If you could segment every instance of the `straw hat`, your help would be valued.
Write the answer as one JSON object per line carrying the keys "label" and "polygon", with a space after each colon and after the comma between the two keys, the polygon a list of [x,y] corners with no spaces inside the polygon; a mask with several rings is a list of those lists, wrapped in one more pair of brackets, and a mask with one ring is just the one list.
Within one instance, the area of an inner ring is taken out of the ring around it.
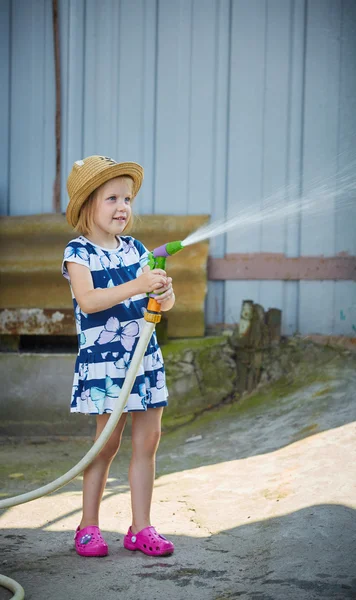
{"label": "straw hat", "polygon": [[134,162],[130,162],[118,163],[109,157],[94,155],[75,162],[69,175],[67,181],[67,187],[69,198],[69,203],[66,210],[66,217],[69,224],[73,227],[77,226],[80,210],[83,204],[92,192],[101,185],[110,179],[121,176],[130,176],[133,180],[133,196],[136,196],[142,184],[144,172],[143,167]]}

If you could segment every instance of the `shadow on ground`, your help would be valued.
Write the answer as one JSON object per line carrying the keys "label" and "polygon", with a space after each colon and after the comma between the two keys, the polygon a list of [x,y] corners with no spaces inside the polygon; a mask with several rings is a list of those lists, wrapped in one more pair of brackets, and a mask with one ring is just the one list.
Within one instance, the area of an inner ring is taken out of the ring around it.
{"label": "shadow on ground", "polygon": [[[355,462],[355,438],[354,434],[356,371],[347,364],[328,369],[326,376],[289,394],[281,388],[276,395],[267,390],[236,405],[227,406],[203,416],[190,425],[163,437],[159,453],[154,505],[155,522],[176,543],[176,553],[171,557],[156,559],[122,549],[123,525],[130,521],[127,474],[131,442],[126,439],[119,457],[114,462],[101,510],[103,531],[110,547],[110,555],[103,559],[84,559],[77,556],[72,546],[73,530],[79,517],[81,483],[80,478],[49,497],[5,511],[1,514],[0,572],[17,580],[26,588],[26,600],[103,598],[107,600],[147,598],[160,600],[164,596],[173,600],[233,600],[239,598],[251,600],[345,600],[356,598],[356,526],[353,484],[350,474]],[[2,445],[3,471],[3,494],[11,495],[37,487],[66,471],[81,458],[90,445],[90,441],[65,439],[39,444],[26,441]],[[0,600],[9,599],[10,593],[0,589]]]}
{"label": "shadow on ground", "polygon": [[[20,582],[26,590],[26,600],[46,600],[50,597],[59,600],[95,598],[115,599],[121,596],[128,600],[145,597],[158,600],[163,597],[179,600],[183,599],[230,600],[239,598],[253,600],[312,600],[317,599],[350,600],[356,597],[355,543],[356,537],[356,512],[346,506],[330,505],[318,505],[278,517],[241,526],[206,537],[170,536],[177,548],[173,556],[159,559],[129,552],[122,547],[122,533],[104,532],[111,550],[108,557],[100,559],[85,559],[77,556],[72,546],[72,532],[49,532],[42,529],[6,529],[1,536],[1,571]],[[0,599],[4,600],[11,595],[0,588]]]}

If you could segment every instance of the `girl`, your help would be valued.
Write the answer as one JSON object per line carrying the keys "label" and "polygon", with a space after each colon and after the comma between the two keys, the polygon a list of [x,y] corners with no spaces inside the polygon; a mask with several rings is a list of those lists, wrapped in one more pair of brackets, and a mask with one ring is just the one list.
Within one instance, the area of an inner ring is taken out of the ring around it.
{"label": "girl", "polygon": [[[65,247],[62,273],[70,281],[79,342],[71,401],[71,411],[96,415],[96,439],[103,430],[118,397],[144,322],[143,315],[147,302],[147,293],[155,293],[163,311],[170,310],[175,301],[171,278],[161,269],[150,270],[148,266],[148,251],[139,241],[126,234],[132,224],[132,203],[142,184],[143,168],[135,163],[117,163],[109,157],[91,156],[75,163],[67,181],[69,202],[66,213],[68,221],[80,235]],[[82,556],[104,556],[108,554],[108,547],[99,530],[99,508],[111,463],[119,448],[128,412],[132,412],[132,457],[129,470],[129,478],[131,493],[132,523],[124,540],[124,547],[130,550],[140,550],[146,554],[157,556],[171,554],[174,550],[173,543],[157,533],[150,521],[150,511],[155,473],[155,456],[160,437],[160,427],[163,407],[167,405],[167,392],[162,354],[154,332],[149,344],[124,411],[114,432],[102,451],[84,472],[82,518],[75,534],[75,549]]]}

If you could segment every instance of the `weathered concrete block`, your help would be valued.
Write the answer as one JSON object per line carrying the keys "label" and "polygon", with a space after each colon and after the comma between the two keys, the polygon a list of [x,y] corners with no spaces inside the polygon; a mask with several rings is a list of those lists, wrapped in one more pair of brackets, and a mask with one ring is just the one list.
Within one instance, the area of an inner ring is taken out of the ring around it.
{"label": "weathered concrete block", "polygon": [[169,412],[171,418],[179,417],[185,414],[193,414],[207,407],[216,405],[234,394],[236,389],[236,366],[233,357],[233,352],[227,343],[225,337],[215,337],[188,341],[189,347],[187,351],[181,344],[188,342],[175,342],[163,347],[163,353],[166,359],[167,381],[170,392],[170,408]]}
{"label": "weathered concrete block", "polygon": [[69,406],[75,359],[75,354],[38,354],[0,353],[0,365],[2,388],[0,403],[0,435],[36,435],[40,436],[53,435],[87,435],[93,433],[95,429],[95,420],[86,415],[70,415]]}
{"label": "weathered concrete block", "polygon": [[[64,248],[68,241],[77,236],[66,222],[64,215],[52,214],[41,215],[0,217],[0,250],[2,259],[0,265],[0,334],[23,335],[36,335],[40,333],[51,335],[75,335],[75,327],[71,297],[67,281],[62,276],[60,271]],[[167,270],[173,278],[177,301],[175,306],[167,315],[167,335],[171,338],[203,336],[205,331],[204,314],[204,304],[207,287],[207,267],[208,243],[204,242],[186,247],[180,255],[167,260]],[[141,219],[137,219],[132,234],[143,242],[150,250],[169,241],[182,240],[190,233],[207,222],[209,217],[205,215],[173,216],[167,215],[146,215]]]}

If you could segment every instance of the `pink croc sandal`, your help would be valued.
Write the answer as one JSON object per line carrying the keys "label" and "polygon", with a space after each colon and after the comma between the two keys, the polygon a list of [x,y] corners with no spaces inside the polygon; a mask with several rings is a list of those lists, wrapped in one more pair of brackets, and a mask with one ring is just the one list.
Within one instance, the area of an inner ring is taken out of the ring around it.
{"label": "pink croc sandal", "polygon": [[89,526],[80,530],[77,528],[74,539],[76,552],[81,556],[90,557],[100,557],[108,555],[108,547],[101,534],[99,527],[95,526]]}
{"label": "pink croc sandal", "polygon": [[132,551],[139,550],[145,554],[151,556],[164,556],[172,554],[174,551],[174,546],[172,542],[168,540],[163,536],[159,534],[153,526],[149,526],[140,531],[136,535],[132,532],[130,527],[124,538],[124,547],[127,549]]}

